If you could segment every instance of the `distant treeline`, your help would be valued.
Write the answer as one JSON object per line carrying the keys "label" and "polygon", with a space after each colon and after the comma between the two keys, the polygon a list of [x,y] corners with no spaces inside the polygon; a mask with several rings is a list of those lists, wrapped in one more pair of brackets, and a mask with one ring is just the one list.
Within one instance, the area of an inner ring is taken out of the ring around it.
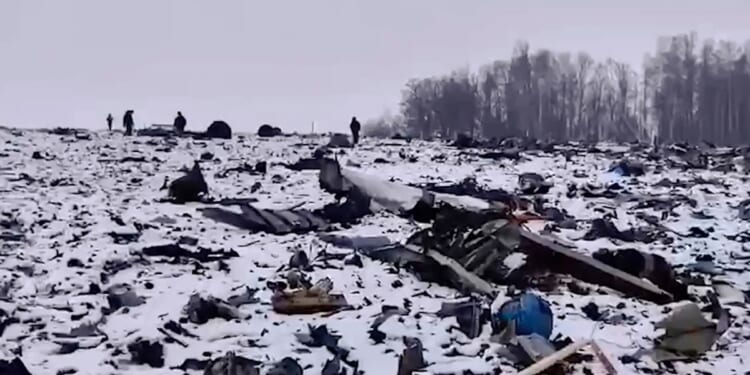
{"label": "distant treeline", "polygon": [[611,60],[596,62],[587,54],[556,53],[542,49],[531,53],[528,43],[518,43],[510,60],[499,60],[483,66],[476,72],[457,70],[448,75],[410,80],[403,91],[400,115],[383,117],[370,122],[365,129],[373,135],[397,132],[424,138],[438,135],[452,138],[461,133],[477,137],[529,136],[540,139],[560,140],[671,141],[699,142],[704,140],[718,144],[750,143],[750,42],[741,47],[734,42],[706,40],[700,46],[694,33],[660,39],[656,53],[646,57],[640,73],[627,64]]}

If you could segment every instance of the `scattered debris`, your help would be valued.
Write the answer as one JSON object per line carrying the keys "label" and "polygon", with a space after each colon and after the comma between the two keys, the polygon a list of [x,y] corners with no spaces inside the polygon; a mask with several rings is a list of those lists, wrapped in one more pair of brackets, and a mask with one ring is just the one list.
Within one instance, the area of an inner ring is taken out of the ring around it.
{"label": "scattered debris", "polygon": [[219,318],[227,320],[238,319],[240,315],[236,308],[228,303],[213,297],[203,298],[197,294],[193,294],[184,309],[190,321],[197,324],[203,324],[214,318]]}
{"label": "scattered debris", "polygon": [[666,329],[666,333],[658,340],[654,349],[649,353],[656,362],[683,360],[698,356],[708,351],[729,326],[729,317],[728,312],[719,306],[719,323],[710,322],[704,318],[699,307],[693,303],[687,303],[676,308],[666,319],[657,323],[654,327]]}
{"label": "scattered debris", "polygon": [[176,258],[188,258],[197,260],[201,262],[208,262],[224,260],[239,256],[239,254],[233,250],[228,251],[220,250],[215,251],[203,248],[199,248],[199,252],[190,251],[177,244],[167,244],[147,247],[142,249],[142,254],[146,256],[160,256]]}
{"label": "scattered debris", "polygon": [[521,158],[520,154],[518,150],[505,150],[501,151],[497,151],[487,152],[477,155],[481,158],[497,160],[509,159],[512,160],[518,160]]}
{"label": "scattered debris", "polygon": [[335,351],[338,347],[338,343],[340,336],[330,333],[326,325],[322,325],[316,327],[308,325],[309,333],[296,333],[295,336],[300,343],[310,347],[325,347]]}
{"label": "scattered debris", "polygon": [[[455,146],[482,150],[457,150],[438,143],[369,141],[352,151],[319,145],[328,141],[318,135],[290,136],[269,141],[239,134],[233,141],[208,142],[203,134],[188,133],[193,139],[122,138],[119,134],[99,132],[77,138],[75,130],[62,138],[32,131],[20,138],[2,130],[5,186],[0,221],[0,336],[10,344],[3,347],[0,373],[30,373],[21,362],[35,344],[52,356],[100,349],[112,357],[93,364],[98,372],[160,372],[166,362],[175,370],[213,375],[274,373],[286,375],[306,372],[332,375],[372,373],[372,354],[382,360],[401,353],[400,370],[407,373],[509,372],[529,366],[523,373],[615,373],[596,342],[548,339],[552,327],[564,337],[589,338],[593,331],[577,332],[582,322],[603,335],[628,331],[605,347],[639,372],[670,371],[668,361],[685,361],[675,370],[722,374],[724,363],[741,363],[750,293],[741,278],[750,257],[750,234],[743,219],[750,220],[750,204],[742,190],[746,178],[740,173],[726,173],[748,155],[747,148],[619,146],[540,142],[520,137],[489,141],[460,136]],[[198,203],[172,207],[150,198],[166,174],[188,155],[200,155],[202,188],[175,191],[180,183],[164,184],[174,202]],[[643,317],[659,320],[666,332],[648,352],[660,364],[658,371],[624,353],[647,338],[660,336]],[[271,351],[260,362],[240,356],[271,349],[280,332],[291,328],[299,341],[288,354]],[[25,360],[31,371],[76,372],[70,365]],[[187,292],[190,298],[181,316],[168,301]],[[370,325],[366,337],[350,338],[347,324]],[[209,197],[204,172],[216,172],[216,198]],[[407,340],[405,354],[392,344],[403,337],[419,337],[423,343]],[[220,299],[190,292],[201,283]],[[361,371],[352,356],[367,354],[367,367]],[[694,300],[699,306],[674,305],[653,307],[680,300]],[[278,314],[317,314],[307,317],[278,319]],[[306,170],[317,170],[319,190],[311,179]],[[585,183],[597,177],[609,178],[615,183]],[[599,177],[600,166],[614,163],[608,174]],[[344,344],[369,345],[371,350],[344,348]],[[252,338],[237,335],[240,326],[250,330]],[[331,278],[345,292],[333,294]],[[630,178],[653,172],[657,179]],[[230,224],[244,230],[213,224],[211,220]],[[424,284],[402,274],[412,271]],[[133,324],[154,317],[153,324]],[[733,213],[741,220],[727,224]]]}
{"label": "scattered debris", "polygon": [[645,173],[645,168],[643,164],[637,161],[632,160],[628,159],[623,159],[611,167],[609,171],[621,176],[635,176],[633,177],[643,176]]}
{"label": "scattered debris", "polygon": [[32,154],[31,158],[35,160],[39,160],[50,161],[55,159],[54,155],[51,155],[46,152],[36,151],[35,150]]}
{"label": "scattered debris", "polygon": [[709,275],[713,275],[715,276],[724,274],[724,271],[720,267],[716,266],[713,262],[709,261],[697,261],[686,266],[687,270],[705,274]]}
{"label": "scattered debris", "polygon": [[145,299],[137,295],[133,290],[132,286],[128,284],[118,284],[110,287],[106,290],[108,303],[109,303],[109,309],[112,313],[122,307],[135,307],[144,303]]}
{"label": "scattered debris", "polygon": [[458,183],[445,185],[430,183],[417,186],[421,189],[425,189],[437,193],[449,194],[459,196],[467,196],[489,201],[501,202],[509,206],[516,197],[502,189],[490,189],[479,185],[474,177],[468,177]]}
{"label": "scattered debris", "polygon": [[203,215],[217,221],[254,232],[265,232],[280,235],[292,233],[302,233],[325,230],[329,229],[329,222],[317,212],[301,209],[279,210],[273,210],[259,209],[250,204],[239,204],[242,214],[220,208],[207,208],[201,209]]}
{"label": "scattered debris", "polygon": [[246,163],[244,163],[239,166],[226,169],[221,172],[216,173],[215,177],[220,178],[225,178],[231,173],[235,172],[244,173],[248,173],[254,175],[265,174],[267,171],[267,162],[261,161],[252,166]]}
{"label": "scattered debris", "polygon": [[232,130],[230,126],[224,121],[218,120],[210,124],[205,133],[205,137],[210,138],[227,139],[231,139],[232,135]]}
{"label": "scattered debris", "polygon": [[340,375],[342,370],[341,369],[341,360],[337,357],[335,357],[331,360],[326,360],[322,370],[321,375]]}
{"label": "scattered debris", "polygon": [[640,241],[646,243],[652,242],[653,240],[649,233],[632,229],[625,231],[619,230],[612,221],[604,219],[594,219],[591,224],[591,229],[583,236],[584,240],[591,241],[600,238],[608,238],[620,240],[626,242]]}
{"label": "scattered debris", "polygon": [[245,289],[242,294],[237,295],[229,297],[227,302],[231,305],[237,307],[247,304],[251,304],[258,303],[260,300],[254,296],[257,293],[258,289],[250,289],[249,287],[245,287]]}
{"label": "scattered debris", "polygon": [[440,317],[454,316],[459,324],[459,328],[468,338],[473,339],[479,336],[484,325],[488,320],[484,313],[481,303],[476,300],[468,300],[470,301],[450,302],[444,302],[441,307],[441,310],[436,314]]}
{"label": "scattered debris", "polygon": [[[171,367],[170,369],[177,369],[185,371],[203,371],[209,366],[210,360],[201,360],[190,358],[184,360],[180,366]],[[223,373],[219,372],[218,375],[222,375],[226,373],[226,372]],[[217,375],[214,373],[209,373],[212,375]],[[224,367],[221,368],[224,369]]]}
{"label": "scattered debris", "polygon": [[518,182],[520,190],[523,194],[547,194],[553,185],[553,184],[544,180],[542,176],[536,173],[524,173],[519,175]]}
{"label": "scattered debris", "polygon": [[687,286],[678,281],[671,265],[662,257],[658,255],[645,253],[632,249],[622,249],[613,251],[605,249],[601,249],[593,254],[593,258],[615,268],[637,277],[644,278],[652,282],[659,287],[673,295],[676,300],[688,299]]}
{"label": "scattered debris", "polygon": [[550,270],[570,275],[584,281],[610,287],[623,293],[657,303],[665,304],[674,301],[673,295],[661,289],[634,276],[619,270],[593,258],[574,251],[544,237],[525,230],[521,230],[522,243],[521,248],[538,262]]}
{"label": "scattered debris", "polygon": [[470,136],[464,133],[459,133],[456,138],[454,142],[453,141],[452,146],[460,149],[465,148],[477,147],[477,142]]}
{"label": "scattered debris", "polygon": [[264,124],[258,128],[257,135],[260,137],[264,137],[268,138],[282,135],[282,131],[280,128],[271,126],[272,125]]}
{"label": "scattered debris", "polygon": [[259,367],[263,363],[240,356],[237,356],[234,352],[229,351],[222,357],[220,357],[210,362],[205,368],[204,375],[260,375]]}
{"label": "scattered debris", "polygon": [[269,369],[266,375],[303,375],[303,369],[296,360],[289,357],[286,357],[274,365],[271,369]]}
{"label": "scattered debris", "polygon": [[406,347],[399,358],[398,370],[397,375],[411,375],[415,371],[422,369],[427,366],[426,362],[424,361],[422,344],[419,339],[405,336],[403,340]]}
{"label": "scattered debris", "polygon": [[113,239],[115,244],[126,244],[136,242],[139,240],[142,234],[141,232],[120,233],[116,232],[109,232],[108,235]]}
{"label": "scattered debris", "polygon": [[320,186],[325,190],[338,196],[359,196],[367,199],[371,211],[376,211],[382,209],[401,215],[408,215],[420,203],[433,207],[445,203],[456,207],[480,210],[489,208],[489,203],[477,198],[438,193],[431,193],[421,189],[379,179],[357,170],[340,166],[337,161],[329,159],[323,159],[319,176]]}
{"label": "scattered debris", "polygon": [[127,346],[129,352],[130,352],[132,361],[138,364],[146,364],[154,368],[160,368],[164,366],[164,352],[162,344],[158,342],[153,342],[145,340],[139,340],[133,343],[132,343]]}
{"label": "scattered debris", "polygon": [[31,375],[31,374],[24,364],[21,359],[17,357],[10,361],[0,360],[0,374],[9,375]]}
{"label": "scattered debris", "polygon": [[[552,354],[546,356],[531,366],[526,368],[518,373],[520,375],[535,375],[539,374],[580,350],[586,347],[596,345],[592,340],[583,340],[581,341],[572,343],[560,350]],[[606,357],[601,351],[598,346],[593,348],[597,357],[604,365],[607,375],[615,375],[616,373],[615,369]]]}
{"label": "scattered debris", "polygon": [[355,250],[361,250],[366,252],[370,250],[381,248],[391,245],[393,245],[393,241],[385,236],[370,236],[366,237],[362,236],[350,236],[340,235],[333,233],[319,233],[318,238],[323,241],[338,247],[347,248]]}
{"label": "scattered debris", "polygon": [[195,161],[192,169],[185,175],[173,181],[169,186],[169,195],[177,203],[182,203],[196,201],[200,201],[203,195],[208,194],[208,187],[203,175],[198,161]]}
{"label": "scattered debris", "polygon": [[161,137],[174,137],[176,134],[173,124],[153,124],[147,128],[139,129],[135,132],[138,136]]}
{"label": "scattered debris", "polygon": [[309,314],[323,312],[328,312],[342,310],[350,307],[344,296],[340,294],[331,294],[332,282],[326,278],[319,280],[313,287],[289,291],[281,290],[275,290],[271,301],[275,312],[285,314]]}
{"label": "scattered debris", "polygon": [[346,134],[336,133],[332,135],[328,143],[328,147],[348,148],[353,146],[349,138]]}
{"label": "scattered debris", "polygon": [[313,170],[320,170],[322,162],[320,158],[302,158],[296,162],[292,164],[284,164],[285,167],[289,169],[294,171]]}
{"label": "scattered debris", "polygon": [[537,334],[533,334],[529,335],[524,335],[516,336],[514,340],[515,344],[512,343],[508,346],[511,352],[516,357],[511,359],[514,363],[526,365],[527,366],[532,365],[545,357],[552,355],[555,351],[555,348],[548,340]]}

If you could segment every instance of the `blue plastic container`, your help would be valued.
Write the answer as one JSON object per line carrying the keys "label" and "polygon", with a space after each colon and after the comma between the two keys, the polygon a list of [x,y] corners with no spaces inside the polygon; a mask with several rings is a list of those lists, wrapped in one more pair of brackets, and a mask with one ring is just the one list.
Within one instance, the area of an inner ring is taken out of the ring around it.
{"label": "blue plastic container", "polygon": [[511,300],[506,302],[492,315],[493,323],[501,327],[505,327],[511,322],[515,322],[516,330],[516,335],[528,335],[535,333],[547,339],[551,336],[553,325],[553,317],[549,303],[537,295],[527,292]]}

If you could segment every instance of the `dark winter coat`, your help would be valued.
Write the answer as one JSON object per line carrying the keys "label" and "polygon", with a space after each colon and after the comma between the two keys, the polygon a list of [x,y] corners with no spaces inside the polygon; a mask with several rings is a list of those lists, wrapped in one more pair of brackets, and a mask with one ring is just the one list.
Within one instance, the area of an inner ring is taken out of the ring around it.
{"label": "dark winter coat", "polygon": [[132,114],[129,112],[128,112],[124,115],[123,119],[123,123],[124,127],[133,127],[134,124]]}
{"label": "dark winter coat", "polygon": [[174,127],[177,131],[181,132],[185,130],[186,124],[186,120],[184,116],[180,114],[175,118],[174,123]]}
{"label": "dark winter coat", "polygon": [[361,125],[356,118],[354,120],[353,118],[350,124],[350,128],[353,134],[354,133],[359,133],[361,129]]}

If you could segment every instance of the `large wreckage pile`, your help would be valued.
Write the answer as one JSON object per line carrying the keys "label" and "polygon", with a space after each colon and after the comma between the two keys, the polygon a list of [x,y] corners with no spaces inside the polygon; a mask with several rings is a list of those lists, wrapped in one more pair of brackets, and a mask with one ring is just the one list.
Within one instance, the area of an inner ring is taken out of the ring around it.
{"label": "large wreckage pile", "polygon": [[[511,286],[520,291],[532,288],[550,289],[548,274],[567,275],[581,281],[608,287],[625,295],[661,304],[690,299],[686,286],[678,280],[670,265],[661,257],[631,249],[610,251],[605,249],[589,256],[577,251],[574,245],[559,239],[550,232],[539,234],[525,228],[525,224],[535,221],[566,221],[565,216],[557,210],[547,211],[537,202],[501,191],[489,192],[477,189],[476,182],[470,180],[451,186],[412,187],[382,180],[342,166],[333,159],[319,159],[319,186],[346,202],[338,205],[337,214],[299,210],[260,210],[249,204],[241,206],[241,215],[219,208],[206,209],[204,215],[249,230],[279,234],[329,230],[334,223],[348,223],[381,209],[430,226],[416,232],[403,243],[392,243],[384,236],[354,237],[320,234],[320,239],[340,247],[351,248],[366,256],[414,272],[420,280],[453,288],[468,296],[480,296],[490,303],[502,293],[497,285]],[[670,341],[658,344],[652,351],[640,351],[637,355],[650,354],[659,362],[694,357],[708,350],[714,342],[728,328],[729,314],[714,297],[711,302],[720,327],[713,325],[701,316],[695,304],[686,305],[662,324]],[[507,355],[518,363],[538,361],[539,370],[527,370],[532,373],[544,371],[586,345],[591,345],[609,374],[617,372],[595,342],[571,344],[553,355],[549,338],[551,327],[546,330],[546,337],[541,337],[532,329],[519,336],[519,327],[513,327],[512,333],[499,332],[505,342],[514,343],[523,356]],[[298,307],[290,312],[288,307],[276,308],[278,312],[290,313],[335,311],[349,306],[340,299],[321,299],[317,291],[311,299],[304,291],[295,295],[283,294],[285,302]],[[635,230],[623,235],[609,220],[595,219],[586,238],[610,237],[628,241],[636,240]],[[519,191],[531,194],[548,192],[551,185],[538,174],[526,173],[519,176]],[[478,312],[459,318],[460,329],[470,338],[478,337],[482,328],[482,314]],[[483,304],[475,300],[463,303],[443,305],[445,316],[453,316],[468,308],[481,311]],[[642,167],[622,160],[611,169],[619,174],[643,174]],[[523,266],[511,267],[506,264],[507,258],[523,255]],[[711,336],[696,338],[693,331],[709,329]],[[460,196],[438,191],[466,191],[470,196]],[[674,323],[676,332],[669,332],[670,321],[684,319]],[[536,351],[543,351],[555,361],[541,361],[545,356]],[[520,302],[530,294],[519,294]]]}
{"label": "large wreckage pile", "polygon": [[239,137],[221,141],[161,138],[123,139],[119,135],[3,132],[7,165],[2,174],[5,199],[0,210],[0,339],[0,374],[192,373],[209,375],[386,374],[521,374],[738,373],[750,370],[742,355],[748,351],[747,262],[750,258],[750,202],[742,191],[748,159],[745,150],[679,145],[658,149],[637,145],[548,144],[517,139],[481,143],[465,138],[453,145],[407,140],[367,141],[353,149],[350,144],[303,137]]}

